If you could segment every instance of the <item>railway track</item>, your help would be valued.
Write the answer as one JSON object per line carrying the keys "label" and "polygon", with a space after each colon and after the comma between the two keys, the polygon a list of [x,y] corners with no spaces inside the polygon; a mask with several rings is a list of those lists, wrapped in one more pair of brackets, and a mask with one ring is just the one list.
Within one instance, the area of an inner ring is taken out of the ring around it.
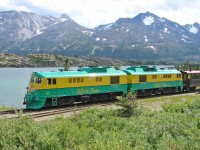
{"label": "railway track", "polygon": [[15,114],[20,112],[20,111],[24,113],[31,112],[33,112],[33,110],[23,109],[19,109],[21,108],[17,109],[6,110],[2,110],[0,111],[0,115],[11,114]]}
{"label": "railway track", "polygon": [[[47,109],[37,110],[19,109],[8,110],[0,111],[0,118],[19,118],[20,115],[25,116],[29,116],[33,118],[40,118],[44,117],[57,115],[60,114],[64,114],[78,111],[82,110],[86,108],[97,106],[108,106],[113,104],[117,101],[110,101],[108,102],[89,103],[86,104],[82,103],[81,103],[70,106],[59,107],[55,107]],[[164,97],[167,96],[179,96],[183,95],[196,94],[194,93],[184,93],[182,94],[168,94],[164,95]],[[143,99],[153,98],[158,97],[163,97],[163,95],[158,95],[154,96],[155,95],[148,97],[138,98],[138,100]]]}
{"label": "railway track", "polygon": [[33,118],[39,118],[43,117],[56,115],[61,114],[71,113],[79,111],[87,108],[99,106],[108,106],[113,104],[113,102],[111,102],[109,103],[96,104],[86,105],[78,106],[66,108],[56,110],[45,112],[43,112],[35,114],[33,114],[29,115]]}
{"label": "railway track", "polygon": [[12,110],[0,111],[0,114],[1,118],[5,118],[14,119],[19,118],[21,116],[29,116],[35,119],[36,118],[40,118],[44,117],[53,116],[61,114],[71,113],[79,111],[87,108],[99,106],[108,106],[113,104],[117,101],[109,101],[111,102],[106,102],[86,104],[81,104],[68,107],[61,108],[47,109],[36,111],[29,110],[23,109]]}

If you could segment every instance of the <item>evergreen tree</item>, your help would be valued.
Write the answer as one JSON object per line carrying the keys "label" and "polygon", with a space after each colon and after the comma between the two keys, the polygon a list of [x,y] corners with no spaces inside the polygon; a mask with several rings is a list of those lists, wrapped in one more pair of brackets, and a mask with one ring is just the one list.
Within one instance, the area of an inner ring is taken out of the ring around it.
{"label": "evergreen tree", "polygon": [[127,96],[128,97],[119,99],[119,103],[118,101],[117,105],[122,107],[123,108],[118,110],[118,115],[124,117],[130,117],[134,115],[135,110],[138,106],[137,102],[136,101],[136,96],[131,93],[133,92],[129,91]]}
{"label": "evergreen tree", "polygon": [[67,58],[66,57],[65,62],[64,71],[69,71],[69,67],[70,67],[69,63],[69,59]]}

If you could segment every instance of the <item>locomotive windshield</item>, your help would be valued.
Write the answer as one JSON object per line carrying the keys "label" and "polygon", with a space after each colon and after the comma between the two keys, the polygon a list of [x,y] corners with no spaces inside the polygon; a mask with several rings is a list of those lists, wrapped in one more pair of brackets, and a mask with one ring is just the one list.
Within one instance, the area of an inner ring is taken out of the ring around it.
{"label": "locomotive windshield", "polygon": [[36,83],[40,84],[42,81],[42,79],[40,78],[36,78]]}
{"label": "locomotive windshield", "polygon": [[36,73],[32,73],[30,80],[30,83],[34,83],[34,74]]}
{"label": "locomotive windshield", "polygon": [[30,82],[33,83],[34,83],[34,76],[31,76]]}

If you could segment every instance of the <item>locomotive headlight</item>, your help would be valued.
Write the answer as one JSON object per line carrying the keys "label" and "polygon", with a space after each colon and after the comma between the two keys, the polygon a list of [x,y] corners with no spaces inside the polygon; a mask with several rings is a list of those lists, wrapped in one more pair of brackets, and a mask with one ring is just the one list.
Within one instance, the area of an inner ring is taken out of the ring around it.
{"label": "locomotive headlight", "polygon": [[30,91],[33,92],[35,89],[32,87],[30,87]]}

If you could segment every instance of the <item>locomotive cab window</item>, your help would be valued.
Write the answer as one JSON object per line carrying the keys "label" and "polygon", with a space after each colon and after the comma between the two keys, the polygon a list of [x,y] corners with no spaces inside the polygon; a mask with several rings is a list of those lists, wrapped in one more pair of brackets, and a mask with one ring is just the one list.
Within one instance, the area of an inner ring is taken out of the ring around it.
{"label": "locomotive cab window", "polygon": [[51,85],[51,84],[55,85],[56,83],[56,79],[54,78],[55,79],[48,78],[47,81],[47,85]]}
{"label": "locomotive cab window", "polygon": [[30,82],[31,80],[31,83],[34,83],[34,77],[32,75]]}
{"label": "locomotive cab window", "polygon": [[119,76],[113,76],[111,77],[110,78],[110,84],[119,84]]}
{"label": "locomotive cab window", "polygon": [[96,82],[102,82],[102,77],[96,77]]}
{"label": "locomotive cab window", "polygon": [[177,78],[181,78],[181,74],[177,74]]}
{"label": "locomotive cab window", "polygon": [[43,81],[42,80],[41,78],[37,78],[36,81],[37,84],[39,84]]}
{"label": "locomotive cab window", "polygon": [[51,85],[51,79],[49,77],[47,80],[47,84],[50,85]]}
{"label": "locomotive cab window", "polygon": [[72,83],[72,78],[69,78],[69,83]]}
{"label": "locomotive cab window", "polygon": [[139,78],[139,82],[146,82],[146,75],[140,75]]}
{"label": "locomotive cab window", "polygon": [[53,81],[53,85],[57,84],[56,83],[56,79],[52,79]]}
{"label": "locomotive cab window", "polygon": [[156,79],[158,77],[156,75],[152,75],[152,79]]}

